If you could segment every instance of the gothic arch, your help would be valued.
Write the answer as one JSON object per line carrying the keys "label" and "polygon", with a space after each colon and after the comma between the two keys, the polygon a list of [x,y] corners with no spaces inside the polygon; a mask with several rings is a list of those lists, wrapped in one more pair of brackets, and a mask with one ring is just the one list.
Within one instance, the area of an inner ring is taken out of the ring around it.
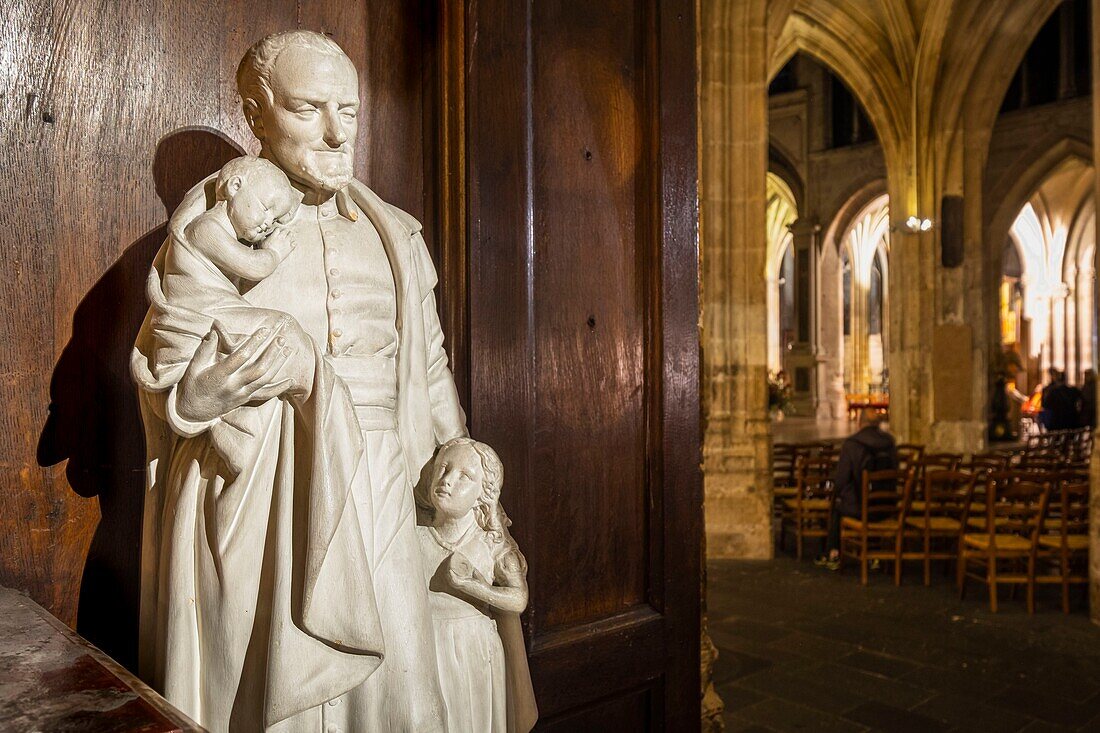
{"label": "gothic arch", "polygon": [[987,201],[1000,202],[989,218],[984,239],[989,249],[989,262],[999,262],[999,252],[1018,213],[1042,184],[1059,168],[1069,161],[1076,159],[1092,167],[1092,148],[1090,143],[1075,137],[1062,137],[1057,139],[1042,138],[1030,147],[1017,164],[1007,172],[990,190]]}
{"label": "gothic arch", "polygon": [[885,178],[877,177],[869,181],[859,184],[845,197],[844,202],[831,218],[822,240],[825,247],[830,247],[839,253],[843,244],[842,240],[856,219],[867,207],[874,200],[887,193],[887,182]]}
{"label": "gothic arch", "polygon": [[790,14],[777,41],[769,66],[769,79],[774,77],[786,62],[800,51],[808,54],[823,64],[846,83],[867,112],[886,154],[887,161],[894,160],[901,149],[908,127],[906,84],[893,57],[891,44],[876,25],[863,15],[848,14],[847,9],[819,2],[800,2]]}
{"label": "gothic arch", "polygon": [[[925,30],[936,42],[922,43],[917,59],[918,96],[934,100],[927,108],[928,117],[923,128],[929,132],[934,125],[943,130],[953,131],[949,143],[950,151],[940,159],[940,173],[944,174],[964,143],[975,144],[967,137],[980,136],[980,163],[984,167],[991,132],[1011,80],[1035,37],[1045,22],[1060,4],[1062,0],[1017,0],[1012,3],[972,3],[941,0],[930,8]],[[970,132],[966,135],[958,134],[964,129]]]}
{"label": "gothic arch", "polygon": [[785,183],[793,196],[796,209],[803,212],[806,208],[805,191],[805,185],[796,167],[791,162],[791,157],[779,146],[773,142],[769,142],[768,172],[777,176]]}

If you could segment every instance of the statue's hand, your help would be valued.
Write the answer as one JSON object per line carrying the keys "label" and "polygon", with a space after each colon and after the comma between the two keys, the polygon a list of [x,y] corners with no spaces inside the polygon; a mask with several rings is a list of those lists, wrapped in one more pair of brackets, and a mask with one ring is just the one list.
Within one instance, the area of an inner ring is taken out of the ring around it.
{"label": "statue's hand", "polygon": [[272,251],[277,255],[279,263],[285,259],[295,247],[296,243],[288,227],[280,226],[268,235],[261,245],[263,249]]}
{"label": "statue's hand", "polygon": [[447,576],[452,586],[460,590],[487,584],[479,578],[472,564],[465,556],[457,552],[450,555],[449,566]]}
{"label": "statue's hand", "polygon": [[204,422],[223,416],[232,410],[249,402],[266,400],[279,395],[292,386],[293,379],[285,379],[273,382],[280,368],[294,352],[294,348],[280,335],[290,317],[269,328],[261,328],[224,357],[218,358],[219,346],[224,338],[217,327],[212,328],[196,351],[177,388],[177,412],[186,420]]}

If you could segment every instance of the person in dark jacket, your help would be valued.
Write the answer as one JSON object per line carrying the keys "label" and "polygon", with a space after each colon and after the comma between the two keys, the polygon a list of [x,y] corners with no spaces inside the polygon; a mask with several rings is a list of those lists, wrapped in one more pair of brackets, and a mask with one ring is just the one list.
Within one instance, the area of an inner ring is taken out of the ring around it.
{"label": "person in dark jacket", "polygon": [[874,471],[896,469],[898,465],[897,449],[894,437],[884,429],[885,416],[871,409],[865,409],[860,412],[859,430],[842,443],[834,480],[834,501],[831,509],[825,555],[818,558],[817,564],[826,566],[831,570],[839,569],[840,525],[843,517],[859,517],[861,513],[862,476],[864,471]]}
{"label": "person in dark jacket", "polygon": [[1095,370],[1090,368],[1085,370],[1081,389],[1082,397],[1082,411],[1080,425],[1083,427],[1093,428],[1095,426],[1097,413],[1096,395],[1097,389],[1097,376]]}
{"label": "person in dark jacket", "polygon": [[1046,426],[1048,430],[1065,430],[1079,427],[1083,401],[1081,391],[1067,383],[1064,372],[1056,369],[1051,369],[1051,383],[1043,390],[1042,408],[1047,414],[1047,421]]}

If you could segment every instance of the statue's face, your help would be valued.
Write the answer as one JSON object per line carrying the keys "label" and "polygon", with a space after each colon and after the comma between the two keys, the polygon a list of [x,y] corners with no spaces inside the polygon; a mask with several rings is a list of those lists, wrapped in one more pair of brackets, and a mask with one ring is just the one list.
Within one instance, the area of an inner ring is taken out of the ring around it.
{"label": "statue's face", "polygon": [[335,192],[347,185],[353,177],[354,150],[359,104],[357,73],[347,57],[334,57],[302,48],[288,48],[279,55],[269,81],[273,95],[272,104],[265,104],[260,112],[262,124],[255,129],[267,152],[291,179],[311,191]]}
{"label": "statue's face", "polygon": [[473,509],[482,491],[484,476],[480,458],[471,445],[456,445],[443,450],[437,457],[430,496],[433,506],[438,514],[451,518],[462,518]]}

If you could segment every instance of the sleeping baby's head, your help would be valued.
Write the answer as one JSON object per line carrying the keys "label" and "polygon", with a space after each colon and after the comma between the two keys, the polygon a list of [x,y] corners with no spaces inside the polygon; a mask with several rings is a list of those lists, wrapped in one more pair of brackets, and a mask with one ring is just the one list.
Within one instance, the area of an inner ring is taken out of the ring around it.
{"label": "sleeping baby's head", "polygon": [[238,239],[252,243],[260,242],[279,224],[288,222],[297,210],[301,198],[283,171],[266,159],[253,156],[242,156],[226,163],[218,174],[215,191],[218,201],[225,201],[227,214]]}

